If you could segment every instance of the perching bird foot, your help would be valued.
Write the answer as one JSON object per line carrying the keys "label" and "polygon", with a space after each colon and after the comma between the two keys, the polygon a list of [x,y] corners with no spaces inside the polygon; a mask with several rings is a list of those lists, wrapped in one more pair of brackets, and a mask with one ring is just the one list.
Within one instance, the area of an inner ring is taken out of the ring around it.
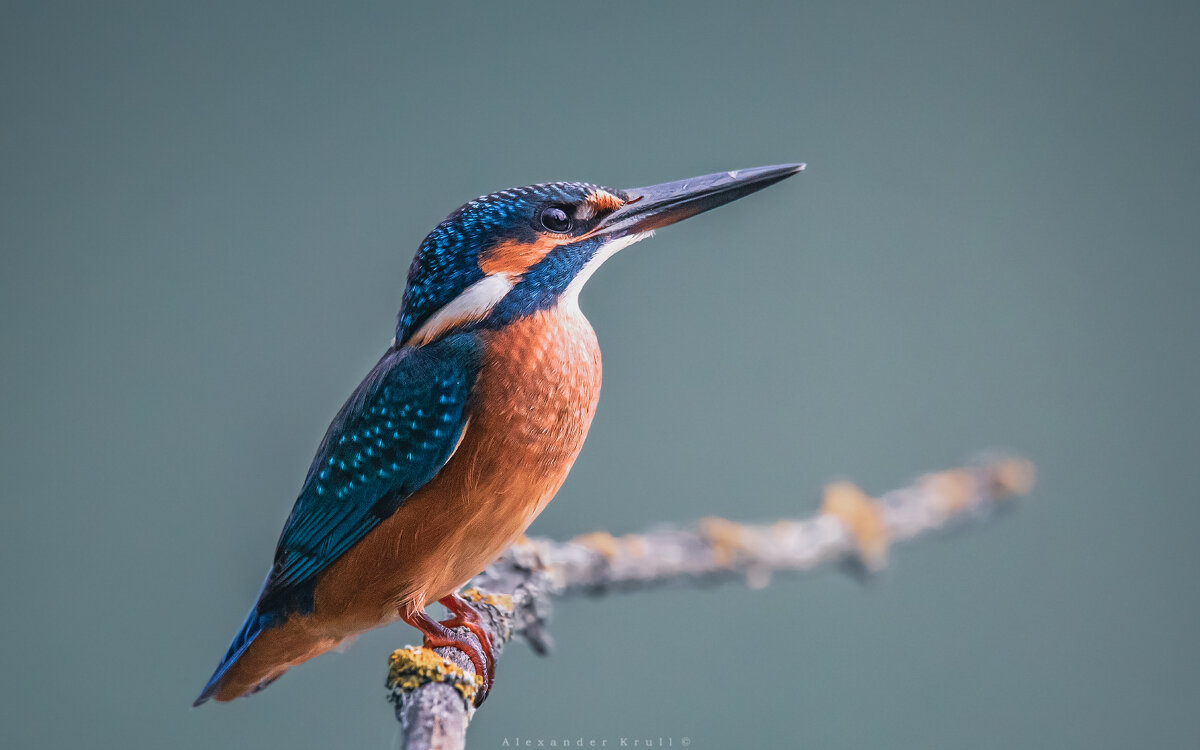
{"label": "perching bird foot", "polygon": [[438,601],[452,613],[452,617],[439,622],[444,626],[451,629],[459,627],[464,627],[471,631],[478,639],[487,656],[485,681],[489,687],[494,682],[495,672],[495,650],[488,632],[484,626],[481,616],[471,603],[456,594],[452,594]]}
{"label": "perching bird foot", "polygon": [[[471,661],[481,684],[475,694],[474,707],[479,708],[490,691],[494,674],[494,654],[490,640],[483,629],[478,615],[465,601],[457,599],[471,613],[465,615],[457,605],[453,608],[442,599],[441,603],[453,612],[455,616],[443,622],[435,621],[423,611],[403,618],[407,623],[421,630],[424,635],[424,647],[431,649],[451,647],[461,650]],[[455,630],[458,626],[463,627],[475,634],[478,641],[464,636]],[[445,599],[458,598],[452,596]]]}

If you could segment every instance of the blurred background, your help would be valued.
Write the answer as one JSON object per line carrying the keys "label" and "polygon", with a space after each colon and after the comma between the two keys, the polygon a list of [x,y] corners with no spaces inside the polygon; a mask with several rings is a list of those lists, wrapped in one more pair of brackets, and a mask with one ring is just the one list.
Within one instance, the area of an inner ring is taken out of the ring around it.
{"label": "blurred background", "polygon": [[877,493],[995,446],[1023,451],[1040,465],[1036,496],[1000,522],[894,550],[892,568],[868,586],[833,572],[776,581],[770,589],[684,589],[564,603],[556,613],[557,654],[542,660],[518,643],[500,664],[498,688],[470,727],[473,747],[503,747],[505,738],[688,738],[692,747],[1190,747],[1200,743],[1197,446],[1200,437],[1197,207],[1200,203],[1200,8],[1187,2],[847,3],[487,3],[418,8],[391,3],[4,3],[0,16],[0,190],[0,461],[4,584],[0,744],[7,748],[387,748],[396,729],[383,689],[387,653],[417,638],[405,625],[381,630],[299,668],[253,699],[189,709],[255,595],[281,527],[328,420],[389,342],[410,258],[424,234],[456,206],[482,193],[541,180],[580,179],[622,188],[758,164],[807,160],[808,172],[768,191],[665,231],[603,267],[582,297],[605,354],[605,389],[590,438],[567,484],[531,532],[560,539],[599,528],[621,533],[712,514],[757,521],[813,513],[824,481],[846,476]]}

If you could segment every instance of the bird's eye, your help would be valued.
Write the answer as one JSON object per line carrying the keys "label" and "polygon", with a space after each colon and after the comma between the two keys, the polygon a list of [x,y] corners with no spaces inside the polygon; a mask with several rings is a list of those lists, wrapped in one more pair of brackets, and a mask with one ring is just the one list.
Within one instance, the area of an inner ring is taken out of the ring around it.
{"label": "bird's eye", "polygon": [[557,233],[565,233],[569,231],[571,227],[571,218],[562,206],[551,206],[542,210],[540,217],[540,222],[543,227],[549,231]]}

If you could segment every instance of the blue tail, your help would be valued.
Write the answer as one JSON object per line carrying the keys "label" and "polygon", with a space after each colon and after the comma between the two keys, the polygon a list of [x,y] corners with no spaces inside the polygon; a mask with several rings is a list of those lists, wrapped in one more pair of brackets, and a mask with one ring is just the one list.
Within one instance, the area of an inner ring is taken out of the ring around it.
{"label": "blue tail", "polygon": [[222,678],[233,664],[240,658],[255,639],[274,619],[259,612],[259,603],[270,577],[269,573],[247,617],[224,657],[192,706],[197,707],[208,701],[215,693]]}
{"label": "blue tail", "polygon": [[250,612],[227,652],[198,697],[194,702],[193,706],[199,706],[209,700],[215,693],[221,679],[232,665],[238,660],[255,639],[263,630],[268,619],[259,614],[257,602]]}

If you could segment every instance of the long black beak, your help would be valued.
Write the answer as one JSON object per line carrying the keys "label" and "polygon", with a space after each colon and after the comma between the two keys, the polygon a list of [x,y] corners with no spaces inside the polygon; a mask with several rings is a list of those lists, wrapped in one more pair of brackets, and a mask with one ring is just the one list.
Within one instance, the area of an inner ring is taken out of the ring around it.
{"label": "long black beak", "polygon": [[656,185],[626,190],[629,199],[625,204],[603,220],[593,233],[619,236],[648,231],[669,225],[730,202],[772,185],[805,169],[805,163],[769,166],[712,174]]}

